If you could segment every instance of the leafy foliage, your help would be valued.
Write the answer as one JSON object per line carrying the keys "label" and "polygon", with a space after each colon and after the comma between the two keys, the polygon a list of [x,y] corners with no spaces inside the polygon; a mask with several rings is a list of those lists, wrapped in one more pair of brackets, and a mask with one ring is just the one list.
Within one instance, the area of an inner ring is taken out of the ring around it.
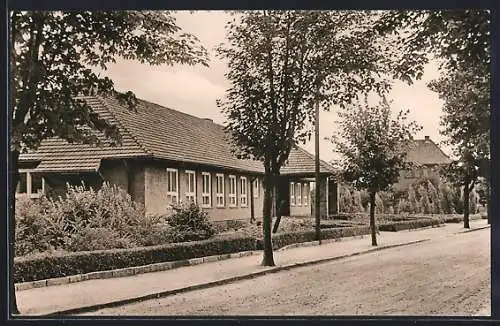
{"label": "leafy foliage", "polygon": [[[11,61],[13,108],[12,148],[18,151],[37,148],[42,140],[49,137],[58,136],[69,141],[96,143],[100,142],[95,132],[100,131],[118,140],[117,128],[94,114],[82,99],[77,99],[79,95],[97,93],[114,93],[113,83],[109,78],[100,76],[95,68],[105,70],[109,63],[114,63],[117,57],[155,65],[180,63],[189,64],[207,64],[206,50],[197,44],[197,39],[190,34],[182,33],[169,12],[153,11],[12,11],[11,15]],[[133,104],[133,94],[129,92],[119,97]]]}
{"label": "leafy foliage", "polygon": [[130,196],[123,190],[114,185],[105,184],[96,192],[91,188],[87,189],[84,185],[78,186],[68,185],[66,196],[55,199],[50,199],[43,197],[36,201],[21,198],[16,206],[16,255],[24,255],[39,252],[58,250],[76,251],[119,248],[125,248],[140,245],[153,245],[170,242],[169,232],[162,224],[162,218],[154,216],[145,216],[143,208],[132,200]]}
{"label": "leafy foliage", "polygon": [[167,218],[167,222],[171,228],[172,237],[174,242],[180,242],[207,239],[214,235],[215,231],[214,226],[208,221],[208,213],[202,210],[199,205],[192,203],[187,204],[182,204],[171,206],[174,212]]}
{"label": "leafy foliage", "polygon": [[409,167],[409,163],[405,160],[406,154],[413,138],[413,133],[421,128],[414,122],[407,122],[408,111],[399,113],[395,119],[391,118],[391,109],[385,100],[376,106],[370,106],[365,98],[365,103],[359,103],[339,112],[341,129],[338,135],[331,136],[336,151],[344,156],[337,163],[344,169],[343,177],[348,181],[352,182],[357,189],[364,189],[370,192],[376,192],[386,190],[399,179],[399,171]]}
{"label": "leafy foliage", "polygon": [[389,86],[385,80],[378,78],[378,74],[384,69],[382,54],[374,49],[376,42],[371,42],[376,36],[368,26],[374,19],[369,13],[359,11],[248,11],[241,14],[227,25],[227,43],[218,48],[219,55],[228,61],[229,71],[225,74],[231,85],[223,99],[218,100],[218,105],[227,118],[226,128],[235,146],[235,151],[242,157],[252,158],[263,162],[265,169],[264,185],[266,189],[263,208],[264,252],[264,265],[273,265],[270,228],[271,218],[271,192],[282,167],[286,162],[292,148],[310,137],[311,132],[306,125],[314,120],[313,103],[317,102],[323,109],[328,109],[333,105],[345,106],[353,101],[359,93],[373,91],[383,93]]}
{"label": "leafy foliage", "polygon": [[[479,176],[489,177],[489,141],[490,81],[491,44],[490,37],[490,10],[455,10],[453,11],[393,11],[383,14],[376,25],[378,33],[398,35],[395,41],[396,46],[401,49],[406,59],[394,71],[406,71],[406,78],[410,80],[414,77],[418,78],[422,75],[423,64],[429,61],[428,51],[441,61],[441,76],[428,84],[429,88],[438,93],[445,103],[444,112],[441,123],[444,128],[441,132],[448,137],[448,144],[452,145],[459,160],[452,163],[444,173],[452,182],[460,184],[464,189],[466,202]],[[464,226],[468,228],[468,207],[468,203],[464,208]],[[403,36],[399,35],[402,30],[406,31]]]}

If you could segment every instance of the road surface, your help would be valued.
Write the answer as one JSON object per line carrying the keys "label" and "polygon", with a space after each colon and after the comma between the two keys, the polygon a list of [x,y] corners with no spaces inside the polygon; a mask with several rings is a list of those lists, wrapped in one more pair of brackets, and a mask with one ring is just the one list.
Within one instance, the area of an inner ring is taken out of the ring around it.
{"label": "road surface", "polygon": [[489,314],[490,296],[490,229],[442,237],[414,245],[385,250],[332,262],[294,269],[217,287],[92,312],[85,315],[293,315],[444,315],[448,316]]}

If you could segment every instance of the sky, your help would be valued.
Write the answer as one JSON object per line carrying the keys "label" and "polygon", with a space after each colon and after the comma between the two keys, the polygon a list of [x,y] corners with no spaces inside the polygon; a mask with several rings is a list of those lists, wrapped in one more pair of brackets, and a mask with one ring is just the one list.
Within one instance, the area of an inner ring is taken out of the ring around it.
{"label": "sky", "polygon": [[[128,60],[120,60],[109,66],[105,74],[114,81],[116,89],[120,91],[133,91],[137,97],[164,106],[203,118],[211,118],[214,122],[223,124],[224,118],[216,104],[216,100],[222,97],[229,84],[224,75],[227,69],[227,65],[215,56],[215,47],[226,40],[225,24],[229,19],[229,15],[222,11],[203,11],[189,12],[175,12],[177,25],[185,32],[194,34],[208,51],[210,58],[210,67],[181,65],[167,66],[151,66]],[[410,110],[409,117],[424,128],[414,136],[418,139],[428,136],[438,144],[446,138],[439,134],[439,124],[443,102],[439,99],[438,94],[428,89],[426,85],[429,81],[439,76],[437,63],[430,63],[425,68],[425,72],[422,79],[409,86],[402,82],[395,82],[389,97],[393,102],[391,107],[394,112],[401,110]],[[333,151],[332,144],[326,138],[330,138],[337,129],[333,122],[337,119],[337,112],[333,109],[329,112],[320,112],[320,158],[328,162],[339,157]],[[312,141],[302,146],[311,153],[314,153],[314,144]],[[446,154],[451,154],[450,149],[444,146],[440,146]]]}

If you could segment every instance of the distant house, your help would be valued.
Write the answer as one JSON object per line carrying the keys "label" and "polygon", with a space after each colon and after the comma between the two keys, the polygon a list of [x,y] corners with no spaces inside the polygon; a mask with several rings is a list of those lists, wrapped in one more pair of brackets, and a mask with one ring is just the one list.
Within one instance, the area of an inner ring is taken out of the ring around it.
{"label": "distant house", "polygon": [[[115,99],[96,97],[83,97],[95,112],[120,128],[122,139],[122,145],[97,147],[83,144],[71,144],[58,138],[44,140],[38,150],[20,156],[21,181],[17,188],[18,194],[36,198],[42,192],[54,195],[63,193],[67,184],[81,184],[82,180],[86,185],[99,188],[105,180],[126,190],[134,200],[144,205],[147,214],[163,214],[169,211],[170,204],[180,202],[195,202],[208,211],[211,218],[215,220],[244,219],[261,216],[263,203],[263,164],[258,161],[237,158],[231,151],[231,146],[223,127],[208,119],[200,118],[144,101],[140,100],[136,111],[123,106]],[[314,176],[314,156],[298,146],[292,150],[287,164],[281,169],[281,178],[275,193],[276,201],[285,201],[284,209],[281,213],[286,216],[302,216],[311,215],[311,182]],[[338,213],[337,185],[332,176],[336,173],[331,166],[321,160],[320,167],[321,181],[319,185],[321,197],[321,215]]]}
{"label": "distant house", "polygon": [[440,178],[439,171],[440,168],[452,162],[452,160],[440,149],[438,145],[431,140],[428,135],[423,139],[416,139],[407,155],[407,160],[415,165],[413,169],[401,172],[399,182],[394,185],[394,189],[403,190],[407,189],[408,185],[413,183],[418,180],[425,177],[432,178]]}

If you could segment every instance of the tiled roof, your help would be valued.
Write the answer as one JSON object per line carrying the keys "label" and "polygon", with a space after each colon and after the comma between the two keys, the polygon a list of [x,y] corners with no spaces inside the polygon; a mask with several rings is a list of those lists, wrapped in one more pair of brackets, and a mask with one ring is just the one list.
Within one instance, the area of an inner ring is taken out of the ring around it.
{"label": "tiled roof", "polygon": [[428,139],[415,139],[412,148],[407,155],[407,160],[416,164],[422,165],[431,164],[447,164],[451,162],[451,160],[432,140]]}
{"label": "tiled roof", "polygon": [[[289,156],[288,161],[286,165],[282,167],[281,172],[282,175],[288,175],[295,174],[299,175],[308,174],[314,173],[315,169],[315,157],[304,149],[297,147],[296,149],[292,150]],[[320,172],[325,173],[330,173],[335,174],[336,172],[332,166],[324,161],[320,160]]]}
{"label": "tiled roof", "polygon": [[[101,160],[106,158],[145,157],[208,165],[251,172],[263,173],[263,165],[259,161],[239,159],[233,154],[225,132],[222,126],[211,121],[193,116],[155,104],[140,100],[135,111],[123,106],[115,99],[96,97],[83,97],[93,110],[102,117],[113,123],[117,124],[121,132],[123,142],[121,146],[108,146],[98,147],[80,144],[69,144],[62,139],[54,138],[43,141],[39,149],[35,153],[21,155],[20,160],[41,160],[37,170],[46,172],[65,171],[94,171],[98,169]],[[282,170],[284,174],[293,174],[314,173],[314,157],[301,148],[292,150],[288,163]],[[330,173],[332,169],[327,163],[321,161],[321,173]]]}

